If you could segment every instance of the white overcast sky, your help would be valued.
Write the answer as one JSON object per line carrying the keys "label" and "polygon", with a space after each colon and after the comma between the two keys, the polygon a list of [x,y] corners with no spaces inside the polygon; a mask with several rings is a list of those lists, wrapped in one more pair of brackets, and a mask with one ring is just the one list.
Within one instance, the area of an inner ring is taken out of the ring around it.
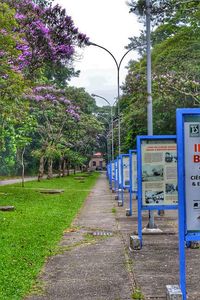
{"label": "white overcast sky", "polygon": [[[128,38],[130,37],[139,35],[139,30],[141,26],[134,15],[129,13],[129,8],[126,3],[126,0],[54,0],[54,4],[58,3],[64,8],[66,8],[67,14],[71,16],[74,22],[76,27],[78,27],[80,32],[85,33],[90,39],[90,41],[96,43],[105,47],[114,55],[118,62],[127,50],[124,48],[129,42]],[[90,46],[78,52],[81,54],[81,59],[75,63],[75,68],[81,71],[80,77],[72,80],[70,84],[79,87],[84,87],[87,92],[97,94],[105,98],[112,103],[116,100],[117,92],[117,70],[113,59],[107,52],[99,48],[92,46]],[[124,80],[127,72],[126,67],[130,59],[134,59],[138,56],[136,53],[131,51],[124,59],[120,71],[120,85]],[[104,105],[107,103],[104,103],[96,99],[98,105]]]}

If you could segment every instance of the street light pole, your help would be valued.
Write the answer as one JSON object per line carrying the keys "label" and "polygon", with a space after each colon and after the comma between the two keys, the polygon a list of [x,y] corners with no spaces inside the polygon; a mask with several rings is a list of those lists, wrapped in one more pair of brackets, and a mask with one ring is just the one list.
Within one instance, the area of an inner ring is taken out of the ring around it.
{"label": "street light pole", "polygon": [[152,103],[152,83],[151,64],[151,29],[150,10],[150,0],[146,0],[146,30],[147,50],[147,121],[148,135],[153,135],[153,122]]}
{"label": "street light pole", "polygon": [[[103,119],[105,120],[103,121],[106,121],[108,125],[109,129],[109,131],[107,135],[107,144],[108,145],[109,143],[108,142],[109,135],[111,130],[110,126],[110,122],[104,117],[101,115],[99,116]],[[106,156],[109,158],[108,161],[112,159],[112,147],[110,143],[110,146],[110,154],[108,154],[109,150],[108,147],[107,145],[107,149],[107,153],[108,155]],[[103,124],[105,123],[101,122],[99,123]],[[101,136],[105,136],[103,135],[101,134]],[[112,144],[112,141],[111,142]]]}
{"label": "street light pole", "polygon": [[[147,123],[148,135],[153,135],[153,117],[152,98],[152,75],[151,56],[151,15],[150,0],[146,0],[146,33],[147,53]],[[156,227],[155,225],[154,218],[154,212],[150,210],[149,211],[149,222],[147,226],[148,228],[152,229]]]}
{"label": "street light pole", "polygon": [[91,94],[91,96],[100,98],[105,101],[107,102],[110,107],[111,113],[110,111],[111,119],[111,134],[112,138],[111,143],[111,158],[113,162],[114,159],[114,135],[113,130],[114,132],[113,123],[113,109],[111,103],[105,98],[101,96],[95,94]]}
{"label": "street light pole", "polygon": [[106,48],[98,44],[92,42],[88,42],[89,47],[90,45],[98,47],[106,51],[113,59],[117,68],[117,94],[118,112],[118,147],[118,153],[120,156],[121,152],[121,130],[120,113],[120,102],[119,104],[120,96],[120,69],[122,62],[125,57],[131,50],[135,49],[136,48],[132,48],[125,52],[125,53],[122,57],[119,63],[117,61],[114,55]]}

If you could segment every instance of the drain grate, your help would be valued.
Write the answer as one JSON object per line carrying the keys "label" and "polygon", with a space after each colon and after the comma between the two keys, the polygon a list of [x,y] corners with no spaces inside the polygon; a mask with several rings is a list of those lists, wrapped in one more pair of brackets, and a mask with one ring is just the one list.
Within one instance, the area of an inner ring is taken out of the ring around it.
{"label": "drain grate", "polygon": [[94,236],[111,236],[114,234],[112,232],[98,231],[94,232],[91,234]]}

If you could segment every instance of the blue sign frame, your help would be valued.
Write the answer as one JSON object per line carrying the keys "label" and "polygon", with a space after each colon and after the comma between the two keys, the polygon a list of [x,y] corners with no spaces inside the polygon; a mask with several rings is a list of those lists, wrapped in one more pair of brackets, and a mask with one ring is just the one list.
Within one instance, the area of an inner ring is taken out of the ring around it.
{"label": "blue sign frame", "polygon": [[178,204],[174,205],[156,205],[146,206],[142,204],[142,151],[141,147],[142,141],[147,140],[156,140],[176,140],[176,135],[156,135],[152,136],[137,136],[137,176],[138,196],[138,202],[137,200],[138,206],[138,236],[140,240],[140,245],[142,249],[142,211],[147,210],[159,210],[157,211],[164,210],[173,210],[178,209]]}
{"label": "blue sign frame", "polygon": [[120,154],[117,158],[117,166],[118,170],[117,174],[118,176],[118,183],[117,187],[118,186],[117,190],[118,194],[118,203],[121,199],[122,203],[122,207],[124,203],[123,190],[123,168],[122,170],[123,166],[122,157],[123,154]]}
{"label": "blue sign frame", "polygon": [[185,247],[185,243],[187,244],[192,241],[200,241],[200,232],[191,232],[193,233],[187,231],[186,212],[186,205],[185,182],[185,152],[184,147],[185,143],[184,132],[184,121],[186,116],[194,116],[192,117],[198,116],[200,117],[200,108],[186,108],[184,109],[177,109],[176,112],[177,136],[178,160],[178,184],[179,218],[179,254],[180,276],[180,286],[183,296],[183,300],[186,300],[186,262]]}
{"label": "blue sign frame", "polygon": [[112,166],[111,161],[108,166],[108,174],[109,186],[111,190],[112,187]]}
{"label": "blue sign frame", "polygon": [[132,185],[132,153],[136,153],[137,155],[137,150],[129,150],[129,165],[130,163],[129,170],[129,179],[130,183],[129,194],[129,215],[132,216],[132,211],[133,211],[132,207],[133,193],[135,193],[136,194],[136,198],[137,196],[137,191],[134,191]]}
{"label": "blue sign frame", "polygon": [[114,190],[116,193],[117,189],[117,159],[115,159],[114,162],[114,172],[115,176],[114,183]]}
{"label": "blue sign frame", "polygon": [[117,158],[117,171],[118,169],[117,174],[117,186],[118,200],[120,199],[120,188],[121,190],[120,175],[121,175],[120,172],[121,167],[120,169],[119,166],[121,163],[121,159],[119,155]]}
{"label": "blue sign frame", "polygon": [[[130,182],[129,185],[124,184],[124,171],[123,173],[124,169],[124,158],[128,158],[128,163],[130,164],[130,158],[129,160],[130,155],[128,154],[123,154],[121,155],[122,161],[122,173],[123,175],[122,180],[123,178],[122,183],[123,189],[129,189],[130,187]],[[129,166],[130,169],[130,165]],[[130,181],[130,178],[129,179]]]}
{"label": "blue sign frame", "polygon": [[112,179],[111,190],[113,190],[113,185],[115,182],[115,162],[113,159],[111,162],[112,175],[111,173]]}
{"label": "blue sign frame", "polygon": [[124,185],[124,158],[127,157],[129,158],[129,154],[122,154],[120,155],[121,163],[121,186],[119,195],[121,195],[122,206],[124,206],[124,191],[125,189],[129,189],[131,187],[128,185]]}

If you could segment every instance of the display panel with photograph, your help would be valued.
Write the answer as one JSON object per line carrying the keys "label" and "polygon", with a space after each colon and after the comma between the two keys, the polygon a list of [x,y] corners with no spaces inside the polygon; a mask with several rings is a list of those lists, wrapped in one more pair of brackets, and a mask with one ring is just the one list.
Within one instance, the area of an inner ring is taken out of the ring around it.
{"label": "display panel with photograph", "polygon": [[143,140],[141,144],[142,171],[142,203],[144,206],[157,205],[175,205],[178,203],[177,184],[177,161],[176,140]]}
{"label": "display panel with photograph", "polygon": [[186,210],[186,214],[187,232],[200,232],[200,195],[199,191],[200,185],[200,169],[199,165],[200,161],[200,115],[198,118],[196,117],[191,118],[185,117],[184,122],[184,138],[185,144],[184,142],[185,166],[185,194]]}
{"label": "display panel with photograph", "polygon": [[132,155],[132,189],[133,191],[137,191],[137,156],[136,152],[133,152]]}
{"label": "display panel with photograph", "polygon": [[123,187],[128,187],[130,183],[129,180],[129,155],[125,156],[124,154],[122,158],[123,164]]}
{"label": "display panel with photograph", "polygon": [[112,180],[116,179],[115,178],[115,163],[113,162],[111,163],[112,169]]}
{"label": "display panel with photograph", "polygon": [[122,184],[122,172],[121,163],[121,159],[120,156],[117,160],[118,166],[118,185],[121,186]]}

